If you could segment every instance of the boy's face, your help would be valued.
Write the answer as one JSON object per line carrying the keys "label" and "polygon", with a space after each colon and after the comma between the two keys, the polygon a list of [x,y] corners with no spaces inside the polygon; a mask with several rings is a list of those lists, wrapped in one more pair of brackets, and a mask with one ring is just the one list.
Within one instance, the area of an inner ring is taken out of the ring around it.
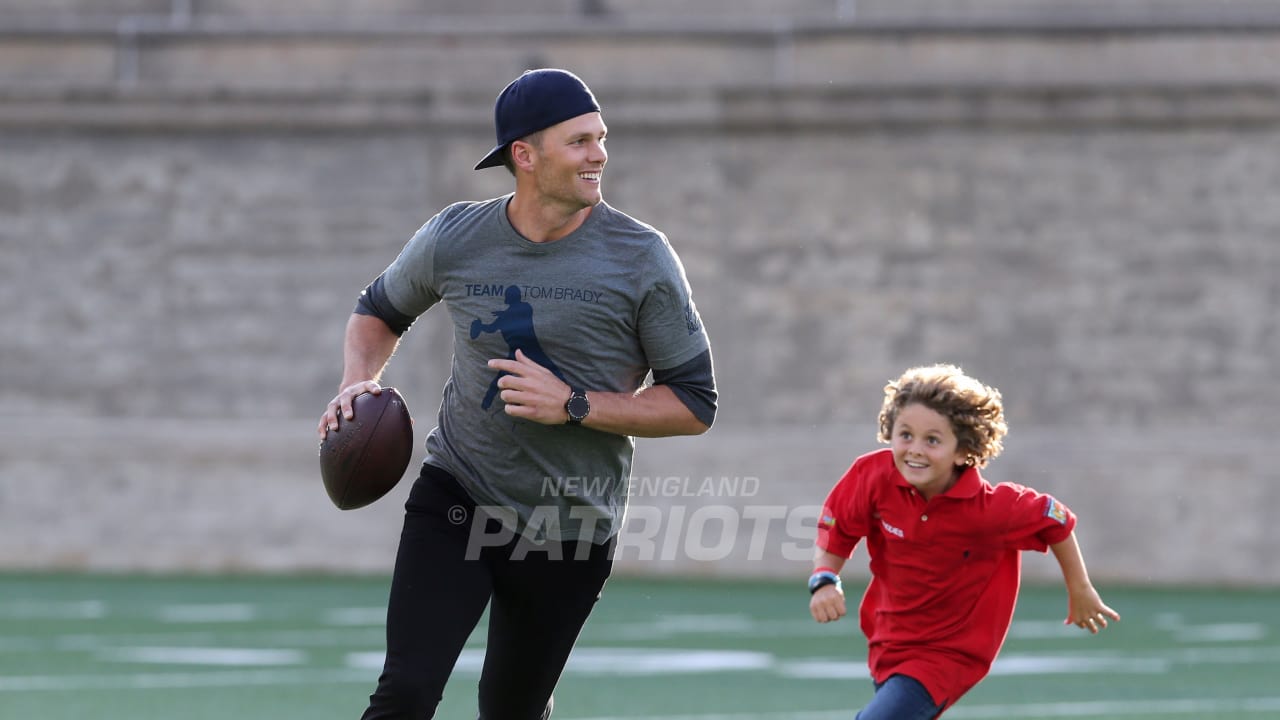
{"label": "boy's face", "polygon": [[965,465],[965,456],[960,451],[957,438],[948,419],[939,413],[921,404],[909,404],[900,410],[893,424],[891,446],[897,469],[909,483],[928,498],[947,490],[956,476],[956,467]]}

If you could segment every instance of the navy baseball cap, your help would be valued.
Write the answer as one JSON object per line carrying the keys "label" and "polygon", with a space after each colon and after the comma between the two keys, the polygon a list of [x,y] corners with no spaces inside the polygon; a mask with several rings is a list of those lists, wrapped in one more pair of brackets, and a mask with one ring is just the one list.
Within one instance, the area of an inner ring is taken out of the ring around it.
{"label": "navy baseball cap", "polygon": [[502,165],[502,152],[511,142],[564,121],[587,113],[600,111],[600,106],[585,83],[574,74],[564,70],[547,68],[526,71],[503,90],[496,99],[494,112],[497,145],[475,166],[475,170]]}

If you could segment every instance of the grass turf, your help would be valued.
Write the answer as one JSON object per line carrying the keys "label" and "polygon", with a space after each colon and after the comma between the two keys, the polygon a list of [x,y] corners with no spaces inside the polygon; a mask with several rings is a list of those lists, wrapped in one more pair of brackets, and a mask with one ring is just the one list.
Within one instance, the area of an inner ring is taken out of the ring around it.
{"label": "grass turf", "polygon": [[[377,677],[383,643],[382,617],[388,581],[385,577],[179,577],[0,574],[0,718],[131,720],[142,718],[315,720],[358,717]],[[821,720],[850,717],[872,692],[863,667],[864,644],[854,619],[820,627],[807,617],[807,595],[798,583],[686,581],[614,578],[588,625],[557,693],[557,717],[566,720]],[[946,715],[951,718],[1083,717],[1100,719],[1280,717],[1280,590],[1104,588],[1104,598],[1126,618],[1096,638],[1062,625],[1066,596],[1059,587],[1025,587],[1009,640],[993,673]],[[436,717],[475,718],[475,687],[483,645],[483,622],[459,663]],[[856,595],[859,582],[845,586]]]}

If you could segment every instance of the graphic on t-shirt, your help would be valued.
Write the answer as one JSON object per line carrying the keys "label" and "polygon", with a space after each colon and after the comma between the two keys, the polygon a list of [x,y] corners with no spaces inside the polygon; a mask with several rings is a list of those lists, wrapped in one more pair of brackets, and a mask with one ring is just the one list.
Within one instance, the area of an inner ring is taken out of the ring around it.
{"label": "graphic on t-shirt", "polygon": [[[561,380],[565,380],[563,374],[542,348],[534,331],[533,306],[522,300],[520,288],[514,284],[505,288],[504,297],[507,308],[493,311],[494,321],[483,325],[479,319],[473,319],[470,328],[470,338],[475,340],[480,334],[499,332],[509,347],[508,359],[515,359],[516,350],[520,350],[526,357],[549,370]],[[498,380],[509,373],[502,371],[495,376],[481,404],[482,409],[488,410],[499,391]]]}

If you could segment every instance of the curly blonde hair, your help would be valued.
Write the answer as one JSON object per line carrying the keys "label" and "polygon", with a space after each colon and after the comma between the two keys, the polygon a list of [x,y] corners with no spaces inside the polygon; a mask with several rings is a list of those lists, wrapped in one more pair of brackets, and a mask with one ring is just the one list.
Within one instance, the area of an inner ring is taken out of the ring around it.
{"label": "curly blonde hair", "polygon": [[947,363],[908,369],[902,376],[886,385],[884,402],[879,417],[878,441],[891,443],[893,426],[901,409],[911,404],[923,405],[947,418],[957,438],[960,451],[966,455],[968,464],[983,468],[1003,450],[1002,439],[1008,432],[1000,391],[965,374],[961,368]]}

